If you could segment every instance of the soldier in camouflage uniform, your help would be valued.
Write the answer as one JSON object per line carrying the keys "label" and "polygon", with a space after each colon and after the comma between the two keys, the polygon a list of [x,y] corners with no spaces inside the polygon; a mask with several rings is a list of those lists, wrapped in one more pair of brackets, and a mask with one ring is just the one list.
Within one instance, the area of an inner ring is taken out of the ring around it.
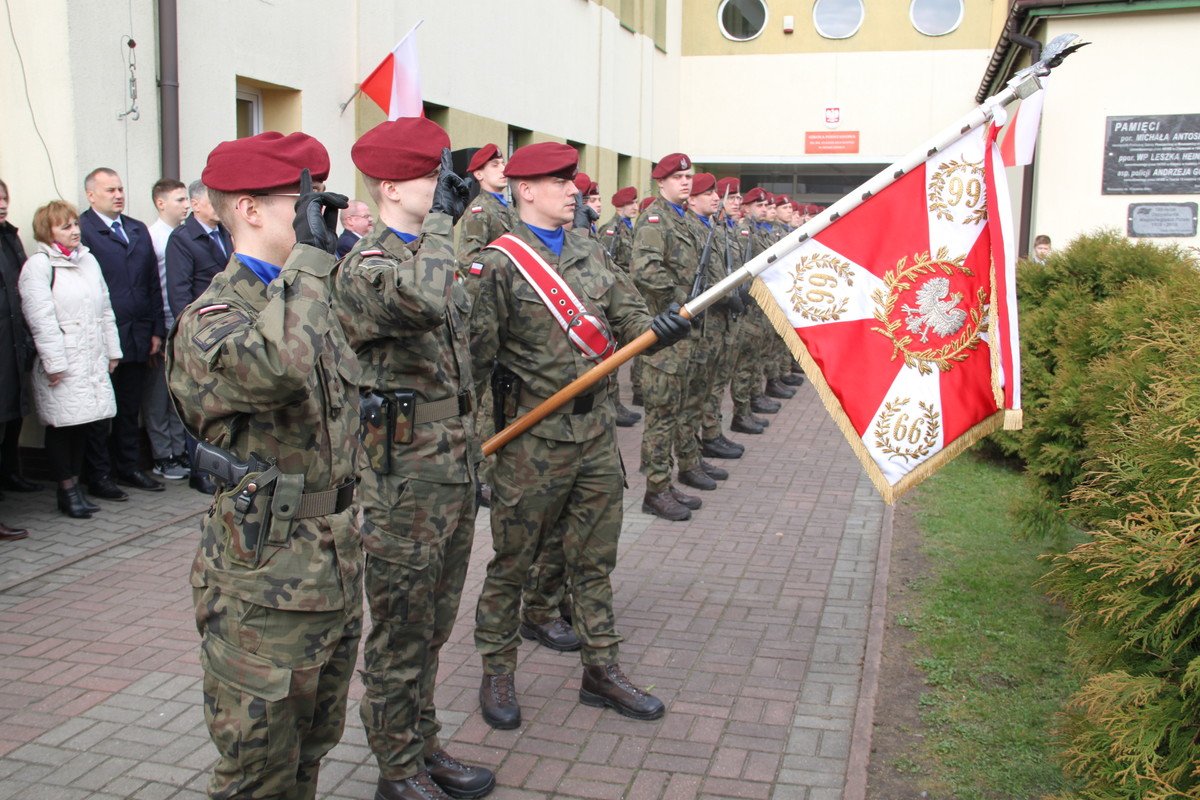
{"label": "soldier in camouflage uniform", "polygon": [[[611,196],[610,200],[615,210],[613,217],[605,224],[599,228],[600,234],[599,238],[608,256],[615,266],[628,274],[632,257],[632,238],[633,222],[637,214],[637,191],[635,187],[629,186],[619,190]],[[618,416],[617,425],[623,427],[631,427],[641,419],[642,415],[624,406],[618,399],[617,408]],[[635,358],[629,363],[633,395],[640,395],[640,361]]]}
{"label": "soldier in camouflage uniform", "polygon": [[[765,384],[765,393],[767,397],[779,399],[789,399],[795,396],[796,390],[782,380],[791,373],[791,368],[795,360],[786,344],[772,327],[772,333],[768,338],[763,356]],[[792,200],[785,194],[775,196],[772,206],[775,219],[771,221],[772,244],[781,240],[794,229],[792,222]]]}
{"label": "soldier in camouflage uniform", "polygon": [[[749,434],[761,434],[769,424],[768,420],[754,416],[754,410],[761,409],[759,413],[767,413],[766,408],[755,403],[767,399],[756,397],[762,389],[761,351],[765,338],[770,332],[767,328],[768,323],[759,306],[748,294],[744,296],[746,303],[746,314],[741,323],[731,385],[734,415],[730,425],[733,431]],[[766,237],[759,225],[765,213],[765,192],[760,188],[755,188],[744,194],[742,208],[744,215],[738,226],[735,239],[742,263],[746,263],[768,246]]]}
{"label": "soldier in camouflage uniform", "polygon": [[[636,719],[656,719],[664,713],[662,702],[633,686],[620,669],[609,576],[615,564],[622,517],[623,470],[614,435],[614,409],[608,387],[602,385],[562,407],[497,453],[491,521],[494,551],[477,607],[475,641],[484,663],[480,699],[484,720],[496,728],[516,728],[522,721],[514,683],[518,643],[518,600],[531,563],[547,541],[561,540],[572,590],[575,631],[582,640],[583,679],[579,698],[586,704],[608,706]],[[571,147],[548,141],[516,150],[506,169],[521,222],[513,231],[512,252],[531,250],[548,269],[544,278],[566,286],[586,306],[586,314],[593,315],[608,347],[632,339],[651,326],[662,348],[688,335],[691,325],[676,312],[667,311],[652,320],[628,277],[610,265],[599,244],[563,231],[576,212],[572,182],[579,154]],[[488,248],[478,257],[478,307],[472,317],[472,351],[477,381],[487,380],[495,363],[495,382],[509,417],[535,406],[595,363],[572,343],[533,285],[505,253]]]}
{"label": "soldier in camouflage uniform", "polygon": [[[233,234],[238,250],[204,293],[181,314],[167,341],[168,383],[181,417],[196,438],[224,448],[222,486],[202,526],[201,543],[190,574],[201,648],[205,720],[219,756],[208,786],[211,798],[315,798],[320,760],[340,739],[361,629],[362,561],[353,480],[358,460],[358,363],[330,306],[337,209],[346,207],[346,197],[312,191],[312,178],[324,179],[330,163],[323,145],[301,132],[285,136],[274,132],[220,144],[210,154],[202,176],[212,203]],[[234,461],[249,462],[250,470],[241,477]]]}
{"label": "soldier in camouflage uniform", "polygon": [[379,220],[339,265],[333,302],[361,366],[362,436],[366,461],[359,470],[367,601],[373,624],[364,644],[364,693],[360,710],[369,743],[380,768],[375,800],[430,800],[447,797],[481,798],[496,782],[491,770],[463,764],[442,750],[433,692],[441,651],[456,620],[474,535],[475,504],[474,463],[479,447],[475,436],[469,346],[469,297],[458,279],[452,244],[453,218],[464,211],[468,187],[450,168],[449,138],[439,126],[425,118],[403,118],[372,127],[352,148],[351,156],[379,210]]}
{"label": "soldier in camouflage uniform", "polygon": [[[575,231],[583,233],[592,240],[599,241],[599,233],[595,223],[599,221],[602,204],[598,184],[585,173],[579,172],[573,181],[579,192],[584,204],[584,208],[577,208],[577,217],[580,221],[572,227]],[[581,224],[586,217],[586,226]]]}
{"label": "soldier in camouflage uniform", "polygon": [[[693,225],[688,222],[685,204],[690,192],[694,173],[690,158],[680,152],[661,158],[652,173],[661,193],[641,214],[635,226],[631,274],[651,313],[661,312],[672,303],[685,304],[692,288],[703,244]],[[678,346],[643,358],[643,395],[646,413],[641,452],[641,470],[646,476],[646,492],[643,502],[643,511],[675,522],[690,519],[691,511],[700,508],[701,499],[680,492],[672,483],[673,451],[682,438],[682,408],[688,380],[688,370],[695,342],[690,339]],[[699,339],[699,330],[692,338]]]}

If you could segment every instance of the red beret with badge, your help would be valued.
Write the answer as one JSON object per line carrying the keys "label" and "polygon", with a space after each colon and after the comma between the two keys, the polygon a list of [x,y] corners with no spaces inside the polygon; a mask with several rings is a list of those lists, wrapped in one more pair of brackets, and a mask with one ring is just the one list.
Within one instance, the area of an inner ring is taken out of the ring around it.
{"label": "red beret with badge", "polygon": [[598,184],[594,181],[584,172],[578,172],[573,181],[579,192],[585,197],[591,196],[599,194]]}
{"label": "red beret with badge", "polygon": [[786,194],[775,195],[774,201],[774,205],[779,206],[790,205],[792,201]]}
{"label": "red beret with badge", "polygon": [[504,176],[512,178],[529,178],[551,176],[573,179],[577,170],[579,154],[576,149],[565,144],[554,142],[542,142],[522,147],[515,151],[509,159],[504,170]]}
{"label": "red beret with badge", "polygon": [[351,149],[352,160],[356,167],[367,176],[380,180],[397,181],[413,180],[430,174],[440,165],[442,150],[450,146],[450,137],[439,125],[424,117],[407,117],[381,123],[363,134]]}
{"label": "red beret with badge", "polygon": [[698,173],[694,176],[690,196],[698,196],[716,188],[716,179],[713,174],[704,172],[705,173]]}
{"label": "red beret with badge", "polygon": [[692,167],[691,159],[685,154],[681,153],[673,153],[665,156],[659,160],[651,174],[652,178],[658,180],[662,180],[674,173],[686,170]]}
{"label": "red beret with badge", "polygon": [[636,201],[637,199],[637,189],[633,186],[628,186],[620,189],[612,195],[610,202],[615,207],[620,207]]}
{"label": "red beret with badge", "polygon": [[763,202],[767,199],[767,192],[760,187],[756,187],[743,194],[743,205],[751,205],[756,203]]}
{"label": "red beret with badge", "polygon": [[736,177],[725,177],[716,182],[716,186],[719,194],[723,196],[727,193],[732,196],[740,193],[740,179]]}
{"label": "red beret with badge", "polygon": [[467,175],[483,168],[488,162],[501,156],[498,146],[493,143],[488,143],[477,150],[472,157],[467,167]]}
{"label": "red beret with badge", "polygon": [[314,138],[301,132],[285,135],[272,131],[245,138],[220,143],[210,152],[201,178],[206,187],[222,192],[241,192],[262,191],[298,185],[301,170],[308,169],[314,181],[323,181],[328,177],[330,166],[328,153],[323,145]]}

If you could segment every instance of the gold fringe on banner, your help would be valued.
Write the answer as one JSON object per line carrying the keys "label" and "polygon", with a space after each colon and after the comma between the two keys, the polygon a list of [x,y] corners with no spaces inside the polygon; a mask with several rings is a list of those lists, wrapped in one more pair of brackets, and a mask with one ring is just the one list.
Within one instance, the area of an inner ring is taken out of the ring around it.
{"label": "gold fringe on banner", "polygon": [[756,277],[750,290],[752,296],[805,372],[825,407],[844,436],[885,503],[892,505],[907,492],[921,483],[952,459],[984,437],[1000,429],[1010,414],[1020,412],[998,411],[978,423],[934,455],[920,464],[894,485],[889,482],[863,443],[860,435],[847,415],[803,341],[797,334],[786,314],[763,281]]}
{"label": "gold fringe on banner", "polygon": [[1023,409],[1009,409],[1004,411],[1004,421],[1003,426],[1004,430],[1021,430],[1023,427]]}

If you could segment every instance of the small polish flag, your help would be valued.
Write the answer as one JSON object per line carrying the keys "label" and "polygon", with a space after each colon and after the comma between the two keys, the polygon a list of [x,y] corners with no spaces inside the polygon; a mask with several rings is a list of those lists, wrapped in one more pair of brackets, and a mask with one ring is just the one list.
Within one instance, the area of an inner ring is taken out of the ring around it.
{"label": "small polish flag", "polygon": [[360,84],[360,90],[380,106],[386,112],[389,122],[401,117],[423,117],[423,107],[418,64],[414,27]]}
{"label": "small polish flag", "polygon": [[1014,113],[1012,119],[1006,127],[1005,134],[1000,144],[1000,150],[1002,161],[1005,167],[1025,166],[1032,163],[1035,146],[1039,131],[1045,92],[1044,88],[1021,102]]}
{"label": "small polish flag", "polygon": [[483,268],[483,264],[478,262],[473,262],[470,267],[469,272],[472,276],[477,276],[481,275]]}

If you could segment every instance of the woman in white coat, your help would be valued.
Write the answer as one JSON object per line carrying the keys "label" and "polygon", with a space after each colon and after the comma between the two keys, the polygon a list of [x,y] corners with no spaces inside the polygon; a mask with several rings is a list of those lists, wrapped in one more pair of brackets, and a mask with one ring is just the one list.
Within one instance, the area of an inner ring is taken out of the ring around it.
{"label": "woman in white coat", "polygon": [[98,262],[81,242],[78,211],[67,202],[54,201],[36,210],[33,221],[34,237],[39,243],[36,253],[26,261],[19,278],[22,308],[37,350],[33,373],[34,400],[39,418],[45,427],[45,451],[58,486],[57,500],[60,511],[73,518],[87,518],[100,509],[86,500],[78,484],[89,423],[115,416],[115,397],[109,377],[122,355],[108,289]]}

